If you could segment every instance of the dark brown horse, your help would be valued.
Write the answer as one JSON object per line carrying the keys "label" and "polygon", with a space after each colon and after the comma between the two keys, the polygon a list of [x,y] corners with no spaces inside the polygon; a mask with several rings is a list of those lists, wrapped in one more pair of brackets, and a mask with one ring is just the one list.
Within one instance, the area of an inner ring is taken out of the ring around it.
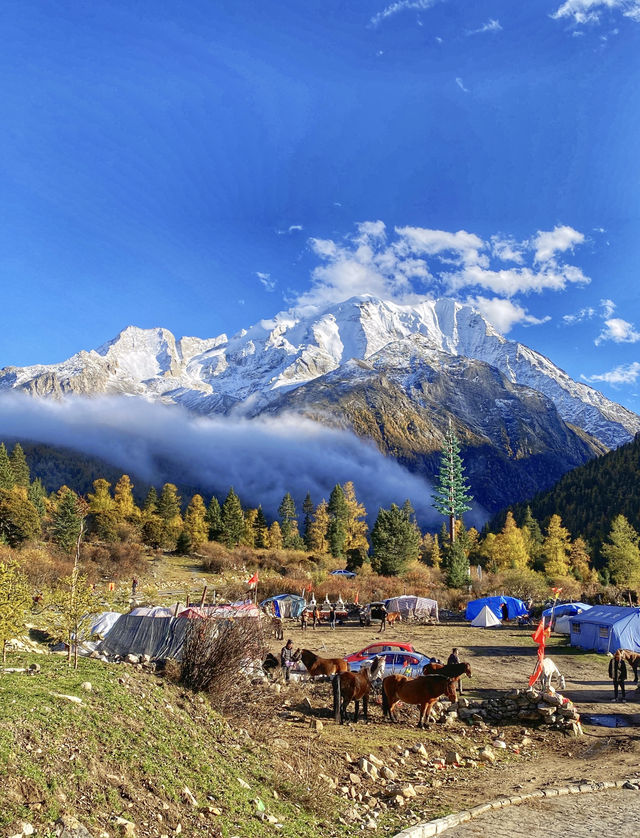
{"label": "dark brown horse", "polygon": [[368,702],[372,683],[379,675],[384,666],[385,660],[384,656],[377,656],[368,667],[363,666],[358,673],[348,671],[335,675],[333,679],[333,710],[335,721],[342,724],[347,718],[347,708],[351,701],[355,701],[354,724],[358,721],[360,699],[362,700],[364,720],[368,722]]}
{"label": "dark brown horse", "polygon": [[465,674],[471,679],[471,668],[469,663],[465,662],[461,662],[457,664],[445,664],[432,662],[424,666],[422,670],[423,675],[435,674],[446,677],[457,679],[457,685],[461,695],[463,691],[459,676]]}
{"label": "dark brown horse", "polygon": [[453,702],[457,700],[455,685],[455,678],[449,678],[438,675],[425,675],[412,679],[399,675],[390,675],[383,680],[383,713],[390,718],[393,723],[397,721],[393,714],[393,710],[399,701],[420,706],[420,713],[418,727],[422,728],[426,710],[426,722],[428,722],[432,707],[440,696],[444,694]]}
{"label": "dark brown horse", "polygon": [[324,676],[328,676],[350,671],[348,664],[345,660],[338,658],[322,658],[307,649],[303,649],[301,653],[301,658],[308,672],[311,677]]}
{"label": "dark brown horse", "polygon": [[638,683],[638,669],[640,666],[640,653],[634,652],[630,650],[622,649],[618,649],[615,654],[614,657],[620,660],[624,660],[628,662],[632,668],[634,673],[634,682]]}

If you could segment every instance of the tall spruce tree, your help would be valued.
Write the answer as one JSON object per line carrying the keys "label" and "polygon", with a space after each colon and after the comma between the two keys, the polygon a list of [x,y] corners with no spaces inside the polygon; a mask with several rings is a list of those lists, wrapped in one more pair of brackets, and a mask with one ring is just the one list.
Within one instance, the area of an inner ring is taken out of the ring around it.
{"label": "tall spruce tree", "polygon": [[212,496],[207,510],[206,519],[209,526],[209,530],[208,537],[210,541],[220,541],[223,533],[223,526],[221,510],[219,502],[216,496]]}
{"label": "tall spruce tree", "polygon": [[64,486],[57,492],[57,502],[52,517],[52,533],[54,542],[60,546],[63,551],[70,554],[74,552],[77,542],[82,530],[83,522],[83,517],[78,496],[68,487]]}
{"label": "tall spruce tree", "polygon": [[254,544],[256,548],[263,549],[268,546],[268,524],[261,505],[259,504],[253,524],[254,530]]}
{"label": "tall spruce tree", "polygon": [[46,502],[47,494],[40,478],[36,478],[29,486],[27,494],[28,498],[34,506],[42,519],[46,513],[47,509]]}
{"label": "tall spruce tree", "polygon": [[4,442],[0,443],[0,489],[11,490],[15,485],[15,480],[9,457]]}
{"label": "tall spruce tree", "polygon": [[148,492],[143,505],[143,511],[147,512],[152,514],[157,512],[158,499],[158,495],[155,487],[151,486]]}
{"label": "tall spruce tree", "polygon": [[299,539],[297,523],[297,514],[294,500],[288,491],[283,498],[278,510],[281,522],[280,526],[283,540],[284,549],[294,549]]}
{"label": "tall spruce tree", "polygon": [[312,550],[311,543],[311,538],[310,534],[313,520],[314,510],[314,505],[312,501],[310,493],[308,492],[305,497],[303,503],[302,510],[304,514],[303,529],[303,539],[306,550]]}
{"label": "tall spruce tree", "polygon": [[463,545],[460,541],[449,542],[446,548],[443,564],[447,586],[451,588],[462,588],[469,585],[469,561]]}
{"label": "tall spruce tree", "polygon": [[464,475],[464,470],[460,453],[460,448],[457,436],[450,425],[445,437],[442,453],[437,486],[433,494],[433,506],[442,514],[449,518],[449,539],[452,544],[455,540],[456,534],[456,520],[462,516],[464,512],[469,510],[473,499],[469,492],[469,486]]}
{"label": "tall spruce tree", "polygon": [[231,487],[221,509],[223,530],[222,537],[223,543],[229,548],[237,546],[242,540],[244,532],[244,519],[242,507],[239,498],[232,487]]}
{"label": "tall spruce tree", "polygon": [[30,472],[23,449],[20,443],[16,443],[10,455],[10,464],[15,486],[19,486],[24,488],[28,488],[30,484]]}

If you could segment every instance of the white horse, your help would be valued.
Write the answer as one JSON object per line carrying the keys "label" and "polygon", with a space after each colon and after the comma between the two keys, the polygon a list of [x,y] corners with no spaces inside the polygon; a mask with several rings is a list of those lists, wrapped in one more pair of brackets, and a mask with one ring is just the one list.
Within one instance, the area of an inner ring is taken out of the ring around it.
{"label": "white horse", "polygon": [[553,676],[557,677],[560,689],[564,690],[566,687],[565,679],[553,661],[549,658],[545,657],[542,664],[542,668],[541,683],[543,687],[551,687],[551,683]]}

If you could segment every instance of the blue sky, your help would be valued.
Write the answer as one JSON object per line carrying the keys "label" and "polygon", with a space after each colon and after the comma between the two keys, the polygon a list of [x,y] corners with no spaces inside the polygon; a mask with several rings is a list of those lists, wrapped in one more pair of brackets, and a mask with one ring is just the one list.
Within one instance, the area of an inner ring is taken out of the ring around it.
{"label": "blue sky", "polygon": [[107,341],[128,324],[169,327],[176,335],[208,336],[234,331],[293,304],[315,304],[372,289],[401,300],[446,294],[476,303],[505,333],[543,352],[576,378],[583,377],[614,399],[640,411],[640,305],[636,288],[640,258],[640,196],[637,159],[640,133],[640,0],[478,0],[266,0],[215,2],[99,2],[7,0],[0,9],[0,277],[4,312],[0,341],[0,365],[54,362]]}

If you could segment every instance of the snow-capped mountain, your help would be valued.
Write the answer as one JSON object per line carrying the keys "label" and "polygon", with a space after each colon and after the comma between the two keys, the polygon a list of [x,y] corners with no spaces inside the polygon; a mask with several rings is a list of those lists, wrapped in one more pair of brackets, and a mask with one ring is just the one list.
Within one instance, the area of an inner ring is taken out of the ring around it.
{"label": "snow-capped mountain", "polygon": [[56,396],[68,393],[89,395],[121,393],[180,403],[200,413],[227,413],[238,410],[254,416],[281,399],[282,395],[344,367],[347,372],[351,361],[369,362],[382,351],[402,353],[405,342],[419,337],[420,357],[414,355],[414,363],[433,358],[461,357],[482,361],[500,371],[507,381],[537,390],[552,401],[563,420],[587,432],[606,447],[615,447],[632,438],[640,429],[640,417],[585,384],[576,382],[544,356],[519,343],[504,339],[476,309],[448,299],[404,305],[368,297],[357,297],[309,315],[283,312],[229,338],[225,334],[210,339],[176,338],[166,329],[125,328],[116,338],[95,350],[82,352],[59,364],[4,368],[0,373],[0,389],[17,388],[39,396]]}

